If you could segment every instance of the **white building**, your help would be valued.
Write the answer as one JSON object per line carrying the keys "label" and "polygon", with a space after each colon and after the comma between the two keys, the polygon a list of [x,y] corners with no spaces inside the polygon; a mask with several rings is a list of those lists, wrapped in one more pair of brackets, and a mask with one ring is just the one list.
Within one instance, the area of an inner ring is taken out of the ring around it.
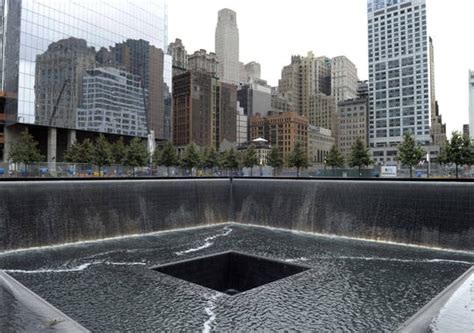
{"label": "white building", "polygon": [[357,96],[358,80],[357,68],[347,57],[343,56],[333,57],[331,64],[331,83],[332,95],[336,97],[336,101],[339,102],[346,100],[353,99]]}
{"label": "white building", "polygon": [[329,152],[335,143],[335,139],[332,135],[331,130],[320,127],[309,125],[308,130],[308,160],[311,165],[323,164],[326,156]]}
{"label": "white building", "polygon": [[431,145],[432,139],[430,135],[431,123],[429,38],[427,33],[426,0],[368,0],[368,31],[369,53],[369,143],[375,159],[381,164],[385,163],[388,157],[396,155],[397,147],[402,140],[404,133],[411,133],[415,135],[416,141],[424,145]]}
{"label": "white building", "polygon": [[469,131],[471,139],[472,140],[474,140],[474,71],[470,70],[469,73]]}
{"label": "white building", "polygon": [[224,82],[238,85],[240,77],[239,48],[239,32],[237,22],[236,13],[229,9],[223,9],[218,12],[218,21],[215,36],[215,49],[219,63],[219,73],[218,77]]}
{"label": "white building", "polygon": [[147,137],[148,132],[147,127],[144,97],[148,94],[147,90],[142,90],[140,77],[118,69],[109,67],[102,67],[87,71],[87,75],[83,76],[83,89],[82,102],[77,111],[76,128],[80,130],[132,136]]}

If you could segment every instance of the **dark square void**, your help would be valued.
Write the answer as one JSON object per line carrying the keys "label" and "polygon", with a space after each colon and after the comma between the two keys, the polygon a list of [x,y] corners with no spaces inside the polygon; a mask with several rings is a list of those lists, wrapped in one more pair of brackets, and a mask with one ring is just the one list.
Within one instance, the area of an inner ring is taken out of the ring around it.
{"label": "dark square void", "polygon": [[237,252],[226,252],[222,253],[164,265],[152,268],[153,270],[196,284],[230,295],[234,295],[293,275],[310,269],[310,267],[301,265],[292,264],[285,262]]}

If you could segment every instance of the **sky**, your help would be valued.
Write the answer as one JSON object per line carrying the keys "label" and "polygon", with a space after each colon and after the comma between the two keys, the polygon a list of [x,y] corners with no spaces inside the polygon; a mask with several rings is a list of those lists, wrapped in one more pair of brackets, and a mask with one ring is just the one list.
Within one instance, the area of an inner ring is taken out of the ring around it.
{"label": "sky", "polygon": [[[252,61],[258,61],[262,67],[262,78],[268,81],[270,85],[277,86],[282,67],[291,63],[291,55],[306,55],[308,51],[312,51],[318,56],[333,56],[345,55],[357,66],[360,79],[368,79],[367,0],[199,0],[168,0],[169,12],[169,41],[181,38],[189,54],[201,48],[214,52],[214,39],[218,9],[229,8],[236,11],[240,38],[240,60],[245,63]],[[474,6],[474,0],[427,0],[428,34],[433,37],[435,49],[435,79],[436,95],[448,133],[455,130],[462,131],[462,125],[468,123],[468,70],[474,68],[474,44],[470,34],[473,30],[471,23]]]}

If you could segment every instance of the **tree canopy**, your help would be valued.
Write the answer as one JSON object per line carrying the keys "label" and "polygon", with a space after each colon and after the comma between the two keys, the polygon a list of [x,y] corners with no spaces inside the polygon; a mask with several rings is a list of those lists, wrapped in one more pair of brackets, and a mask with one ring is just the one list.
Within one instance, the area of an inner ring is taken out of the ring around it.
{"label": "tree canopy", "polygon": [[336,145],[333,145],[331,149],[327,155],[326,156],[325,161],[326,165],[332,167],[334,174],[334,170],[337,166],[339,168],[344,166],[344,159],[340,152],[338,150]]}
{"label": "tree canopy", "polygon": [[134,168],[137,167],[142,167],[148,165],[149,154],[145,145],[141,139],[135,136],[131,141],[126,153],[126,157],[125,162],[126,165]]}
{"label": "tree canopy", "polygon": [[279,147],[274,146],[271,150],[269,156],[268,154],[267,163],[268,165],[275,169],[279,169],[279,168],[283,167],[284,163],[283,159],[278,148]]}
{"label": "tree canopy", "polygon": [[288,166],[291,167],[296,167],[297,169],[297,177],[299,177],[300,169],[303,168],[307,168],[308,166],[308,161],[307,152],[305,148],[301,142],[297,141],[294,146],[293,149],[288,158]]}
{"label": "tree canopy", "polygon": [[446,164],[453,163],[456,167],[456,177],[459,178],[459,167],[466,165],[470,165],[474,164],[474,147],[470,140],[469,136],[464,136],[457,132],[453,132],[452,135],[451,140],[448,141],[443,149],[440,159],[440,162]]}
{"label": "tree canopy", "polygon": [[26,165],[43,161],[44,157],[40,153],[38,147],[38,142],[34,140],[33,135],[29,134],[27,130],[24,130],[20,135],[19,140],[11,145],[9,153],[9,159],[14,163],[22,163]]}
{"label": "tree canopy", "polygon": [[93,151],[93,163],[99,167],[99,173],[103,166],[110,166],[114,161],[111,145],[108,141],[104,136],[105,135],[100,134],[95,141],[95,145]]}
{"label": "tree canopy", "polygon": [[364,143],[358,138],[355,143],[352,147],[349,163],[350,168],[351,167],[358,167],[359,176],[360,176],[361,170],[362,167],[366,167],[372,164],[372,161],[370,157],[369,150],[369,149],[365,147]]}
{"label": "tree canopy", "polygon": [[186,148],[183,156],[181,160],[181,164],[183,168],[188,169],[193,169],[194,167],[198,167],[201,163],[201,155],[198,149],[195,144],[191,144],[186,147]]}
{"label": "tree canopy", "polygon": [[424,150],[416,144],[414,136],[408,133],[404,135],[403,141],[398,148],[399,154],[398,158],[402,165],[408,166],[410,169],[410,179],[412,176],[413,167],[419,164],[422,160],[425,154],[426,154]]}

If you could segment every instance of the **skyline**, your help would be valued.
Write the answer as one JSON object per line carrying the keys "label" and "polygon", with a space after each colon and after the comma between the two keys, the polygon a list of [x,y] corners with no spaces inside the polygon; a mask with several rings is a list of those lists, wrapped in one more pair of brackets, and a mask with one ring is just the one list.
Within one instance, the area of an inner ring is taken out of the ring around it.
{"label": "skyline", "polygon": [[[201,48],[214,52],[214,37],[218,9],[229,8],[236,11],[240,34],[240,61],[246,63],[252,61],[260,62],[262,69],[262,78],[268,81],[272,86],[276,86],[281,75],[281,69],[291,61],[291,55],[305,55],[310,51],[330,57],[345,55],[357,65],[359,78],[363,80],[368,78],[367,7],[367,0],[334,0],[330,2],[316,1],[311,5],[302,0],[293,1],[291,7],[280,1],[276,2],[264,1],[258,3],[247,0],[207,0],[205,4],[178,0],[169,1],[169,42],[181,37],[189,54]],[[468,77],[469,69],[474,67],[474,46],[466,43],[458,43],[456,38],[469,28],[469,9],[474,9],[474,4],[467,0],[455,0],[457,6],[431,0],[427,0],[428,22],[428,32],[433,38],[435,50],[435,73],[436,95],[444,121],[447,125],[448,137],[453,130],[462,131],[462,125],[468,123]],[[272,15],[261,15],[269,6],[272,8]],[[457,17],[447,24],[444,17]],[[298,17],[298,20],[288,20],[288,17]],[[322,16],[317,15],[320,11],[324,12]],[[457,56],[453,62],[453,53]],[[181,8],[187,8],[186,13]]]}

